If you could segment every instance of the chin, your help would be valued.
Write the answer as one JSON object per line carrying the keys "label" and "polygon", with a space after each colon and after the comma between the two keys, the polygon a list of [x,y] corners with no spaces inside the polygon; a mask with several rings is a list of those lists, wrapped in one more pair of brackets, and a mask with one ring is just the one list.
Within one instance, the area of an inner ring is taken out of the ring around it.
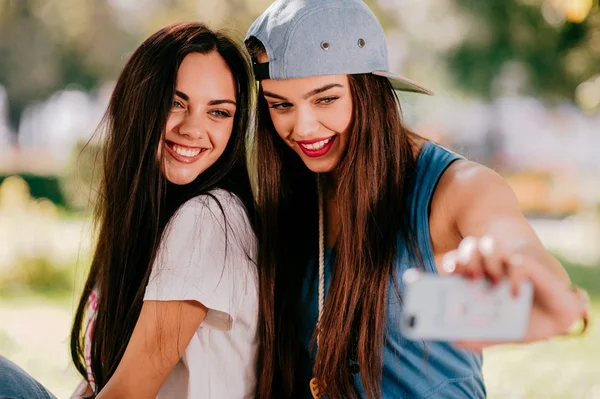
{"label": "chin", "polygon": [[328,173],[332,171],[333,169],[334,168],[316,167],[317,166],[312,167],[307,165],[309,170],[315,173],[322,174]]}
{"label": "chin", "polygon": [[303,153],[301,149],[295,149],[296,152],[300,157],[302,161],[308,169],[314,173],[318,173],[323,174],[333,172],[337,168],[339,164],[341,159],[341,155],[339,151],[335,151],[335,147],[334,149],[324,156],[317,158],[313,158]]}
{"label": "chin", "polygon": [[182,180],[173,180],[169,179],[169,182],[175,185],[182,186],[189,184],[192,182],[194,181],[189,179],[185,180],[181,179]]}
{"label": "chin", "polygon": [[186,185],[192,182],[194,180],[187,179],[169,178],[166,179],[172,184],[181,186]]}
{"label": "chin", "polygon": [[191,183],[196,179],[199,174],[191,176],[186,174],[168,173],[168,171],[165,175],[166,180],[173,184],[183,186]]}
{"label": "chin", "polygon": [[333,171],[337,167],[337,162],[327,161],[316,161],[312,160],[307,162],[304,162],[306,167],[311,171],[315,173],[321,173],[319,174],[329,173]]}

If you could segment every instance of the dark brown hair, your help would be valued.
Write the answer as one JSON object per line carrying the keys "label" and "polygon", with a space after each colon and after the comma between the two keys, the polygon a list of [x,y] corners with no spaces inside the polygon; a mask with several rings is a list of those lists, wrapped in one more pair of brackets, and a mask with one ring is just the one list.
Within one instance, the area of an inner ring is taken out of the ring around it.
{"label": "dark brown hair", "polygon": [[[249,63],[244,51],[224,33],[212,31],[198,22],[168,26],[158,31],[141,44],[130,57],[117,80],[103,123],[106,132],[103,153],[99,199],[96,206],[95,219],[98,230],[98,238],[90,270],[78,306],[71,333],[71,356],[78,371],[87,379],[84,355],[85,311],[90,292],[96,287],[99,292],[99,304],[91,346],[91,365],[98,391],[106,384],[115,371],[125,351],[142,308],[144,294],[156,252],[166,225],[173,214],[187,200],[216,188],[221,188],[236,194],[250,211],[253,203],[245,159],[245,140],[249,117],[249,103],[253,87]],[[221,157],[189,185],[177,186],[164,179],[157,155],[173,100],[178,69],[184,58],[191,53],[206,54],[217,51],[227,63],[237,84],[237,105],[231,137]]]}
{"label": "dark brown hair", "polygon": [[[362,382],[368,398],[381,397],[382,359],[389,283],[394,274],[398,234],[404,239],[411,255],[417,261],[421,260],[414,235],[411,231],[407,196],[415,164],[413,135],[403,126],[397,97],[388,79],[370,74],[349,75],[350,90],[353,100],[353,122],[350,129],[347,150],[337,169],[336,199],[340,205],[340,226],[331,281],[321,321],[319,344],[315,365],[315,375],[327,384],[326,395],[332,399],[357,397],[349,367],[350,357],[356,344]],[[259,108],[255,138],[257,178],[257,211],[261,222],[258,234],[258,254],[259,282],[261,291],[259,312],[260,332],[258,398],[292,398],[300,389],[294,370],[298,365],[298,331],[305,304],[300,303],[301,287],[310,259],[316,259],[318,252],[318,214],[315,176],[277,135],[269,115],[267,104],[259,91]],[[246,44],[254,61],[265,50],[259,41],[251,38]]]}

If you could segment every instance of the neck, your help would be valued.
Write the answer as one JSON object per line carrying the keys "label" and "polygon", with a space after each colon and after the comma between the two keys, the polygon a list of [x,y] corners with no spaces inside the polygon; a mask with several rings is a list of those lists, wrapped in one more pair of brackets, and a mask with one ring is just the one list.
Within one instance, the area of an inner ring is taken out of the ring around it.
{"label": "neck", "polygon": [[332,171],[332,172],[321,174],[320,179],[321,177],[321,184],[326,202],[336,197],[337,188],[338,184],[338,171]]}
{"label": "neck", "polygon": [[330,248],[334,247],[339,231],[340,222],[339,207],[337,193],[337,177],[334,172],[321,175],[321,187],[323,191],[325,232],[325,246]]}

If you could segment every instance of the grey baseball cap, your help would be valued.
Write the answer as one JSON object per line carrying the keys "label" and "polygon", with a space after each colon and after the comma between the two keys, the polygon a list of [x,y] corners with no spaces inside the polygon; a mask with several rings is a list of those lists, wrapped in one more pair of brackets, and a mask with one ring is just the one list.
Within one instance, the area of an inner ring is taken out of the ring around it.
{"label": "grey baseball cap", "polygon": [[380,23],[365,3],[360,0],[277,0],[251,25],[245,39],[253,37],[259,40],[266,49],[269,61],[254,65],[255,74],[258,80],[269,79],[289,79],[325,75],[370,73],[388,78],[396,90],[422,93],[432,95],[432,91],[405,77],[389,71],[387,42]]}

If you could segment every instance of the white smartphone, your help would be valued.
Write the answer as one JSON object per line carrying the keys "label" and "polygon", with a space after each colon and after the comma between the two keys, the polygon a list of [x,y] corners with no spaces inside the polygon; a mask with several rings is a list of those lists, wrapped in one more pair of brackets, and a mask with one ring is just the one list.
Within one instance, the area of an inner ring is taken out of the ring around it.
{"label": "white smartphone", "polygon": [[528,280],[522,284],[516,297],[512,295],[510,281],[504,280],[493,287],[486,279],[470,280],[457,276],[441,276],[410,269],[403,276],[405,287],[401,331],[406,338],[414,340],[451,341],[475,340],[480,341],[517,341],[524,337],[528,326],[533,293],[532,284]]}

